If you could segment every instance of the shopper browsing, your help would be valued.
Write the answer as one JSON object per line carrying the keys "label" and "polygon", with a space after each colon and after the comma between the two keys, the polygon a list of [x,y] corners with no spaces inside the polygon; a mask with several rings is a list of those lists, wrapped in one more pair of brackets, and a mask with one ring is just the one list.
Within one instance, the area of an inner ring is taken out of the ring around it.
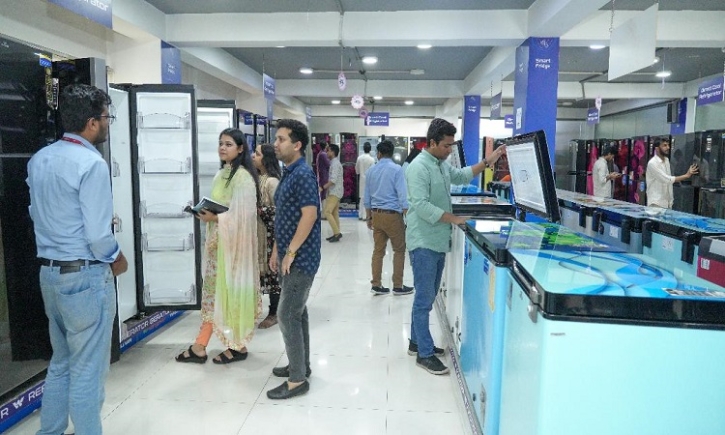
{"label": "shopper browsing", "polygon": [[672,176],[669,162],[670,142],[666,140],[656,139],[654,143],[655,154],[649,161],[647,165],[646,176],[646,192],[647,206],[653,206],[671,209],[674,200],[673,189],[673,183],[688,179],[694,175],[698,174],[698,166],[694,164],[690,166],[685,174],[678,176]]}
{"label": "shopper browsing", "polygon": [[612,198],[613,186],[613,181],[621,176],[621,174],[617,172],[610,172],[608,165],[613,160],[617,150],[611,146],[605,146],[600,156],[595,163],[592,170],[593,184],[593,192],[594,196],[606,198]]}
{"label": "shopper browsing", "polygon": [[207,225],[205,246],[206,264],[202,289],[201,327],[194,344],[175,358],[178,363],[205,363],[207,359],[206,348],[213,332],[227,349],[213,359],[215,364],[225,364],[245,360],[248,354],[246,347],[253,337],[256,318],[261,314],[261,299],[259,295],[259,276],[257,228],[258,178],[244,134],[239,129],[229,128],[222,131],[219,136],[218,153],[222,167],[215,176],[212,184],[211,199],[230,208],[226,212],[215,214],[209,211],[203,211],[195,215]]}
{"label": "shopper browsing", "polygon": [[329,179],[327,183],[321,188],[321,192],[327,192],[327,195],[324,208],[324,214],[332,230],[333,235],[325,240],[330,242],[337,242],[343,237],[340,230],[339,213],[339,207],[340,201],[344,193],[343,178],[343,168],[338,157],[340,152],[339,146],[335,144],[329,144],[325,150],[330,161]]}
{"label": "shopper browsing", "polygon": [[372,292],[377,295],[390,293],[390,289],[383,286],[381,281],[383,260],[389,239],[393,250],[393,294],[398,295],[412,294],[413,288],[403,285],[403,281],[406,245],[404,217],[408,210],[407,191],[403,169],[392,160],[394,150],[394,146],[392,142],[385,140],[378,145],[377,152],[378,163],[368,170],[367,174],[368,182],[363,202],[367,213],[367,227],[373,230],[374,246],[372,258]]}
{"label": "shopper browsing", "polygon": [[40,421],[39,435],[55,435],[64,433],[70,417],[78,434],[102,434],[100,413],[104,398],[104,385],[110,361],[112,327],[116,310],[116,297],[113,277],[126,272],[128,265],[111,230],[113,208],[109,169],[101,154],[95,147],[106,142],[110,123],[116,118],[108,112],[112,102],[107,93],[93,86],[78,84],[65,87],[60,96],[60,116],[66,131],[62,139],[40,150],[29,160],[27,181],[30,191],[30,215],[33,221],[40,267],[40,284],[53,352],[45,380]]}
{"label": "shopper browsing", "polygon": [[320,263],[321,233],[318,189],[314,174],[303,158],[309,135],[306,126],[297,120],[283,119],[278,121],[275,144],[276,157],[286,165],[275,195],[275,242],[269,266],[272,271],[278,272],[282,290],[278,311],[278,319],[289,362],[287,366],[273,368],[274,376],[289,378],[286,382],[266,392],[269,399],[285,399],[306,393],[309,389],[308,378],[310,374],[309,322],[306,304],[312,284]]}
{"label": "shopper browsing", "polygon": [[451,166],[446,160],[450,154],[457,128],[447,121],[436,117],[431,123],[428,130],[426,147],[415,160],[411,162],[404,174],[407,182],[409,210],[407,214],[406,244],[410,254],[414,277],[415,295],[412,310],[411,335],[408,352],[411,355],[417,355],[416,364],[429,372],[436,375],[448,373],[449,369],[435,355],[444,355],[444,350],[434,346],[429,327],[429,316],[440,285],[445,259],[445,253],[450,251],[451,239],[451,224],[464,225],[467,218],[452,214],[450,188],[451,184],[467,184],[487,166],[493,165],[500,156],[505,153],[505,147],[499,147],[488,157],[475,165],[459,169]]}
{"label": "shopper browsing", "polygon": [[[364,142],[363,149],[364,153],[357,158],[355,167],[356,173],[359,177],[358,190],[358,197],[359,201],[358,216],[359,220],[366,220],[365,211],[363,204],[363,199],[365,195],[367,182],[366,173],[375,163],[375,159],[370,154],[371,150],[371,146],[370,142]],[[369,214],[366,218],[370,218]]]}
{"label": "shopper browsing", "polygon": [[258,227],[257,227],[259,247],[258,246],[260,275],[260,286],[263,294],[269,294],[270,303],[267,317],[257,326],[261,329],[265,329],[277,324],[277,311],[281,290],[277,273],[270,270],[269,265],[274,243],[274,219],[275,215],[274,196],[281,176],[279,163],[275,155],[274,146],[270,144],[262,144],[257,147],[253,157],[254,166],[259,171],[260,201],[258,209]]}

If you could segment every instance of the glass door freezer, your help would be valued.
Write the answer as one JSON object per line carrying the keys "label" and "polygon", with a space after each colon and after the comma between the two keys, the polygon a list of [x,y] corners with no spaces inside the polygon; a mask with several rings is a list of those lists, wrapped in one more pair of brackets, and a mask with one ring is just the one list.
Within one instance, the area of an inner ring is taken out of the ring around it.
{"label": "glass door freezer", "polygon": [[725,378],[712,372],[708,365],[725,357],[725,289],[643,255],[522,249],[509,250],[512,257],[512,286],[507,295],[501,405],[500,435],[568,435],[725,434]]}

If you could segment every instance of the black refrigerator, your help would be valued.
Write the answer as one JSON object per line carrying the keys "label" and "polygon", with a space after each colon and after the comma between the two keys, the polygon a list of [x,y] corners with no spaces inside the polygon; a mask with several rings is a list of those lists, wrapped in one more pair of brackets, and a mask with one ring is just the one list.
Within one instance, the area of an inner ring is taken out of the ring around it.
{"label": "black refrigerator", "polygon": [[725,164],[722,160],[725,160],[725,131],[721,130],[714,130],[697,133],[695,140],[695,152],[693,156],[693,163],[699,164],[699,176],[693,177],[694,182],[700,187],[699,198],[699,214],[706,217],[725,218]]}
{"label": "black refrigerator", "polygon": [[588,146],[587,141],[581,140],[573,140],[569,142],[569,169],[566,175],[569,177],[568,190],[574,191],[580,193],[586,193],[587,179],[587,166]]}
{"label": "black refrigerator", "polygon": [[[671,144],[670,159],[671,174],[675,176],[679,176],[687,172],[691,164],[695,163],[699,164],[699,156],[695,162],[695,147],[696,137],[695,133],[687,133],[689,134],[673,135]],[[691,178],[673,185],[673,194],[674,200],[672,209],[693,214],[698,214],[699,205],[700,185],[701,179],[700,175],[696,175]]]}
{"label": "black refrigerator", "polygon": [[[0,403],[4,402],[44,376],[52,351],[49,340],[48,323],[44,310],[38,275],[40,267],[37,256],[33,226],[28,210],[30,203],[29,190],[26,183],[28,162],[35,152],[58,139],[64,132],[57,112],[59,91],[70,83],[87,83],[106,89],[105,63],[98,59],[80,59],[51,62],[52,54],[8,39],[0,38],[0,374]],[[101,146],[101,152],[107,157],[107,148]],[[0,428],[4,422],[0,415]]]}

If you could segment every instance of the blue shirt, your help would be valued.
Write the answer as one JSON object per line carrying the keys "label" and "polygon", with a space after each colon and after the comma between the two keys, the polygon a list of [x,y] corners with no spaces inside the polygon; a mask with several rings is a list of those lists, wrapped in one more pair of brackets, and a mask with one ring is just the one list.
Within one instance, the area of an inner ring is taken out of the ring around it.
{"label": "blue shirt", "polygon": [[406,241],[406,248],[411,251],[417,248],[424,248],[443,253],[450,251],[452,228],[451,224],[439,221],[445,212],[452,213],[450,189],[451,184],[468,184],[473,177],[473,172],[471,166],[460,169],[453,167],[446,161],[441,161],[424,149],[410,164],[405,172],[408,190],[408,199],[410,206],[407,216]]}
{"label": "blue shirt", "polygon": [[276,210],[275,221],[275,237],[280,263],[284,256],[295,234],[302,215],[301,208],[308,206],[315,206],[317,210],[317,219],[306,239],[299,248],[292,267],[298,267],[305,273],[315,275],[319,267],[321,256],[321,229],[319,192],[316,178],[312,170],[306,163],[304,157],[299,159],[283,169],[283,174],[274,196]]}
{"label": "blue shirt", "polygon": [[400,212],[404,209],[408,209],[407,191],[403,169],[390,158],[382,158],[379,162],[371,167],[366,173],[366,185],[363,202],[366,209],[374,208],[379,209],[392,210]]}
{"label": "blue shirt", "polygon": [[65,136],[81,142],[81,144],[60,140],[42,149],[33,156],[28,164],[28,177],[26,181],[30,189],[30,215],[34,223],[38,257],[56,260],[74,260],[78,259],[97,260],[110,263],[116,259],[120,249],[111,230],[113,207],[109,168],[99,152],[88,141],[77,135],[66,133]]}

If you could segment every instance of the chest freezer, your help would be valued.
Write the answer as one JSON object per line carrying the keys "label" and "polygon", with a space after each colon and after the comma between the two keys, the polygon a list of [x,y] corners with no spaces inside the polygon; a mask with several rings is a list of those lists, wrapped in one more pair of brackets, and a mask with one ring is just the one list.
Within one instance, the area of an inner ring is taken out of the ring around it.
{"label": "chest freezer", "polygon": [[510,250],[512,284],[506,298],[506,309],[500,435],[569,435],[716,434],[725,432],[725,378],[701,369],[708,361],[721,361],[725,355],[725,289],[644,255],[601,252],[575,252],[544,250]]}

